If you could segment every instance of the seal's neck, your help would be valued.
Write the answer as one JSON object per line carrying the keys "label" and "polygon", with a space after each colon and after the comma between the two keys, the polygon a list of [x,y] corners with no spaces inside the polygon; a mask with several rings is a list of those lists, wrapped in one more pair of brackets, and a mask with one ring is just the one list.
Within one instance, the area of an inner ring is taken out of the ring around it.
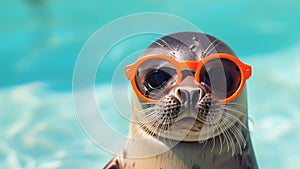
{"label": "seal's neck", "polygon": [[239,147],[239,144],[237,144],[237,139],[230,147],[230,142],[228,147],[226,141],[222,140],[223,138],[219,136],[214,139],[208,140],[207,142],[199,143],[195,143],[181,142],[171,150],[173,155],[177,157],[176,159],[180,160],[187,168],[213,168],[232,169],[255,168],[257,168],[257,163],[256,165],[255,157],[251,142],[250,137],[245,136],[246,140],[246,145],[243,147]]}
{"label": "seal's neck", "polygon": [[[235,169],[239,169],[248,168],[252,169],[258,168],[257,165],[251,141],[247,130],[242,134],[245,135],[246,142],[246,146],[241,148],[241,152],[237,142],[238,141],[227,144],[224,138],[219,137],[215,137],[215,138],[202,143],[194,142],[180,142],[175,146],[160,154],[151,157],[135,158],[130,158],[122,155],[122,160],[120,160],[124,165],[135,166],[134,168],[143,168],[147,169],[160,168],[173,169],[177,168],[184,169],[195,169],[199,168],[203,169],[210,168]],[[135,141],[131,139],[132,143],[126,145],[123,151],[124,152],[132,151],[134,149],[138,150],[140,154],[147,154],[151,149],[159,147],[163,144],[158,145],[157,143],[151,146],[145,144],[143,145],[137,145]]]}
{"label": "seal's neck", "polygon": [[[257,165],[250,137],[250,133],[247,129],[247,121],[246,118],[240,118],[241,122],[246,125],[246,127],[241,126],[241,123],[236,123],[234,127],[227,130],[237,130],[241,132],[229,132],[223,131],[223,134],[214,137],[204,142],[176,142],[175,144],[170,140],[161,139],[155,138],[149,135],[136,124],[134,117],[139,114],[134,112],[132,116],[133,120],[130,124],[130,128],[129,137],[132,139],[128,139],[122,151],[122,155],[120,157],[120,162],[124,169],[130,165],[130,168],[141,169],[139,168],[148,169],[158,168],[173,169],[195,169],[199,168],[203,169],[210,168],[235,169],[252,168],[258,168]],[[137,98],[133,97],[133,103],[134,110],[143,110],[143,109],[138,102]],[[242,93],[239,99],[244,99],[246,95]],[[247,113],[247,108],[245,105],[243,112]]]}

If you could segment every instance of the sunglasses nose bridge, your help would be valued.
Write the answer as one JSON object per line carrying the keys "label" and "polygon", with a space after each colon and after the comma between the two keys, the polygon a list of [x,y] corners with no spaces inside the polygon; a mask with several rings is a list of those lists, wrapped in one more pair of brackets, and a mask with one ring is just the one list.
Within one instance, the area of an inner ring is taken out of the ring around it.
{"label": "sunglasses nose bridge", "polygon": [[201,62],[197,61],[188,61],[184,62],[185,66],[190,69],[194,69],[192,70],[196,71],[200,65]]}

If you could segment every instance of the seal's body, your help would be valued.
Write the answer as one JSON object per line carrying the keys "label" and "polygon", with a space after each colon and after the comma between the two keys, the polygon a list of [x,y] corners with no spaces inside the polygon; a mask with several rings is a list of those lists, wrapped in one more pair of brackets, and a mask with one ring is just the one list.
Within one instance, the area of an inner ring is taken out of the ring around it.
{"label": "seal's body", "polygon": [[[246,90],[243,83],[250,69],[234,58],[235,54],[225,43],[211,36],[199,33],[185,32],[166,36],[156,41],[145,50],[141,57],[142,59],[150,56],[155,61],[150,62],[146,59],[140,63],[136,63],[136,72],[132,84],[137,94],[133,94],[133,106],[132,121],[130,125],[129,138],[120,154],[113,159],[105,168],[112,169],[190,169],[222,168],[227,169],[258,168],[249,134],[248,125]],[[191,66],[183,67],[178,71],[176,67],[178,62],[186,64]],[[219,62],[213,57],[216,53],[222,56]],[[135,66],[130,66],[126,70],[131,72]],[[168,59],[161,55],[169,56],[172,60]],[[176,73],[170,68],[175,66]],[[206,64],[201,64],[202,59]],[[246,67],[244,71],[241,67]]]}

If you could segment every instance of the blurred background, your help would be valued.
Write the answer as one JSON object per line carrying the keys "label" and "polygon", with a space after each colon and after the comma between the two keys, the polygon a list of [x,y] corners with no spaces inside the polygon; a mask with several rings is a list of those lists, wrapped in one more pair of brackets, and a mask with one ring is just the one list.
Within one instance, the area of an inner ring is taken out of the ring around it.
{"label": "blurred background", "polygon": [[[240,1],[236,0],[220,1],[222,0],[184,1],[175,0],[171,1],[118,1],[114,0],[105,2],[93,0],[86,1],[56,0],[13,0],[9,1],[1,0],[0,5],[0,151],[0,168],[19,169],[28,169],[37,168],[41,169],[70,168],[101,168],[111,159],[112,155],[102,150],[91,141],[81,128],[73,106],[72,93],[72,77],[75,63],[81,49],[90,36],[101,27],[118,18],[131,14],[143,12],[160,12],[172,14],[183,18],[192,23],[204,32],[220,38],[228,44],[244,62],[253,66],[253,75],[248,82],[248,99],[249,113],[255,124],[251,127],[253,142],[260,168],[271,169],[294,169],[299,165],[300,151],[300,88],[300,19],[300,2],[295,0]],[[100,80],[96,81],[97,89],[104,97],[108,94],[105,90],[110,82],[110,76],[103,76]],[[113,68],[105,70],[112,73],[119,62],[112,59]],[[111,107],[106,106],[108,113]]]}

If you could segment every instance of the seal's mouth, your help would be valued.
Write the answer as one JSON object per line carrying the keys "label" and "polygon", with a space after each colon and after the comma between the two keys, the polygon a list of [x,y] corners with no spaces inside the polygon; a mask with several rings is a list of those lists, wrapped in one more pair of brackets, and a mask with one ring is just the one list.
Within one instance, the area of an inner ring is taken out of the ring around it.
{"label": "seal's mouth", "polygon": [[176,121],[170,126],[169,130],[178,130],[178,129],[182,130],[186,130],[195,131],[193,132],[199,131],[200,127],[202,126],[201,122],[199,122],[196,118],[192,117],[186,117],[182,118]]}
{"label": "seal's mouth", "polygon": [[178,124],[185,123],[192,124],[196,122],[196,119],[193,117],[186,117],[179,119],[174,122],[174,124]]}

